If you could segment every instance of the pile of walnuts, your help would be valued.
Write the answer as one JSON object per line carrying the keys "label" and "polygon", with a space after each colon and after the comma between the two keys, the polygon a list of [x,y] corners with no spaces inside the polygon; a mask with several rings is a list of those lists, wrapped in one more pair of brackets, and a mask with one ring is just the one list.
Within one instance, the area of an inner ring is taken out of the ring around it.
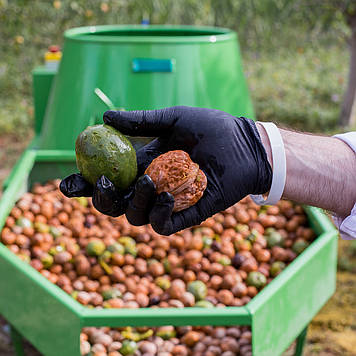
{"label": "pile of walnuts", "polygon": [[[1,242],[20,258],[83,305],[98,308],[164,308],[241,306],[246,304],[304,250],[315,237],[313,230],[308,226],[307,218],[301,206],[288,201],[281,201],[275,206],[260,207],[247,198],[196,226],[169,236],[158,235],[149,225],[137,227],[129,224],[124,216],[114,218],[103,215],[94,208],[89,198],[65,198],[58,189],[59,181],[55,180],[43,185],[35,184],[31,192],[24,194],[12,210],[1,233]],[[190,329],[198,333],[197,346],[204,339],[205,350],[191,352],[194,348],[182,340],[185,334],[176,331],[173,344],[176,350],[181,350],[178,346],[183,345],[187,351],[178,352],[166,351],[174,355],[218,355],[228,352],[225,356],[242,354],[249,355],[252,349],[244,348],[245,352],[229,350],[214,351],[215,341],[207,333],[207,329]],[[94,347],[95,343],[88,332],[84,332],[82,341],[87,350],[89,343],[96,351],[95,356],[118,356],[124,353],[118,349],[110,351],[108,345]],[[148,354],[140,350],[140,343],[132,354],[141,355]],[[159,340],[156,333],[143,341]],[[121,335],[112,341],[121,343],[125,340]],[[242,333],[248,330],[238,329]],[[166,356],[157,351],[157,355]],[[203,345],[196,348],[203,350]]]}
{"label": "pile of walnuts", "polygon": [[248,327],[214,327],[210,326],[196,327],[187,326],[181,327],[164,326],[157,328],[125,328],[111,329],[106,327],[102,328],[84,328],[81,334],[81,354],[86,355],[91,354],[95,356],[119,356],[124,355],[147,356],[186,356],[190,355],[199,356],[233,356],[237,355],[246,356],[252,356],[251,339],[251,333]]}

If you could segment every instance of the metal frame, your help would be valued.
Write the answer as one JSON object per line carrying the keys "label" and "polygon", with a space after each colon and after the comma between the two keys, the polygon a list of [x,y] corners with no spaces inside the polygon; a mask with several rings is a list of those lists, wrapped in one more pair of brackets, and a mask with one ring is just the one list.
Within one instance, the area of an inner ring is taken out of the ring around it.
{"label": "metal frame", "polygon": [[[251,325],[253,355],[279,355],[298,337],[297,354],[301,355],[307,325],[335,290],[336,272],[337,233],[331,222],[319,209],[306,207],[311,226],[319,236],[312,244],[250,302],[245,306],[207,309],[203,308],[192,308],[178,309],[174,308],[156,309],[145,308],[137,309],[91,309],[84,307],[63,291],[17,257],[0,243],[0,285],[7,287],[0,289],[0,312],[16,330],[13,334],[19,342],[19,333],[25,337],[46,356],[76,356],[80,355],[79,348],[79,335],[83,326],[113,326],[206,325]],[[52,178],[62,177],[72,171],[75,164],[75,155],[73,151],[45,150],[27,149],[12,171],[6,185],[0,204],[0,230],[16,201],[33,181],[39,179],[43,181]],[[21,347],[17,345],[18,355],[21,355]]]}

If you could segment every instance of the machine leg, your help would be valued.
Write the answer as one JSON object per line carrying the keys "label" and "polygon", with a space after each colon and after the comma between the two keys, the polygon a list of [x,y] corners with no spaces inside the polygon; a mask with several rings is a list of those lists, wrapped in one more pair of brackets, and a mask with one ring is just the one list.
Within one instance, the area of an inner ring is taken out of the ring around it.
{"label": "machine leg", "polygon": [[21,334],[12,326],[11,327],[11,337],[15,354],[17,356],[25,356],[23,346],[23,339]]}
{"label": "machine leg", "polygon": [[302,356],[306,338],[308,328],[308,324],[305,328],[297,338],[296,341],[295,356]]}

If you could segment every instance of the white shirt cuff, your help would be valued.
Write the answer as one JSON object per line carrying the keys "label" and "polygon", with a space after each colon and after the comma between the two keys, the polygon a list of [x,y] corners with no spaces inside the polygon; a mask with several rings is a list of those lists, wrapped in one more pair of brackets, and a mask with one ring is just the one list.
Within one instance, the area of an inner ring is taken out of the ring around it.
{"label": "white shirt cuff", "polygon": [[[333,216],[333,219],[336,225],[340,232],[341,239],[349,240],[356,239],[356,202],[349,216],[343,219],[337,216]],[[334,137],[339,139],[346,143],[356,154],[356,131],[352,132],[341,134],[335,135]]]}

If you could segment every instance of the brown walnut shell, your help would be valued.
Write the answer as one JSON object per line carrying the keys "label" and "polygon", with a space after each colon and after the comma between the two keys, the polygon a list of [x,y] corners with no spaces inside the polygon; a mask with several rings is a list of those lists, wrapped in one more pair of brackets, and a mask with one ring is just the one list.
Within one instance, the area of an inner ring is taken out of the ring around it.
{"label": "brown walnut shell", "polygon": [[155,183],[157,194],[164,192],[168,192],[172,194],[175,200],[174,205],[173,212],[177,212],[185,209],[197,203],[202,196],[207,186],[207,179],[203,171],[199,169],[199,165],[193,162],[190,157],[189,154],[181,150],[175,150],[163,154],[153,160],[147,168],[145,172],[152,180]]}

